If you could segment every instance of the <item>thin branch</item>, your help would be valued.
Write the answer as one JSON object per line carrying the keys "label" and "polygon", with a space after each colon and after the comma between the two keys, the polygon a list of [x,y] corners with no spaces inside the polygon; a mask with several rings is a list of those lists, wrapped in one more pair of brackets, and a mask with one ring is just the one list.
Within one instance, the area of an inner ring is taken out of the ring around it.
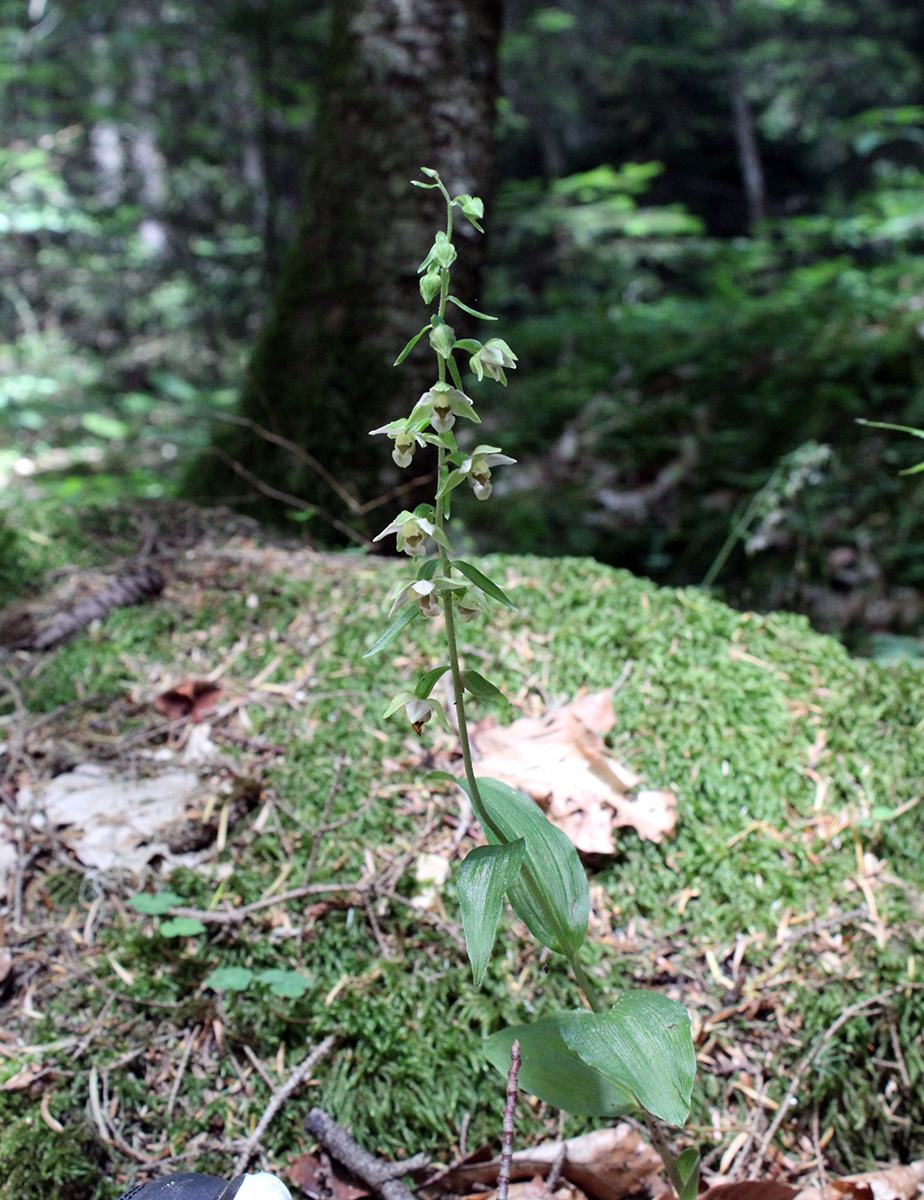
{"label": "thin branch", "polygon": [[310,1075],[316,1064],[328,1055],[334,1044],[334,1036],[328,1036],[294,1069],[287,1080],[273,1095],[254,1131],[244,1144],[234,1166],[234,1176],[243,1173],[259,1149],[263,1135],[277,1113],[287,1100]]}
{"label": "thin branch", "polygon": [[216,446],[209,449],[237,474],[262,494],[291,506],[301,511],[310,511],[315,513],[349,539],[369,549],[373,548],[373,543],[368,539],[317,505],[309,503],[299,497],[281,491],[263,482],[239,462]]}

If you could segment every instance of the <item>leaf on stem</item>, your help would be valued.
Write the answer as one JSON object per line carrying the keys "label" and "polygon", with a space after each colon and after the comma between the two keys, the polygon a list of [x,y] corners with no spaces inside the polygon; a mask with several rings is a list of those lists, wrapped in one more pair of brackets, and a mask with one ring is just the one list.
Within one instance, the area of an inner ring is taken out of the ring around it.
{"label": "leaf on stem", "polygon": [[[409,341],[400,354],[393,365],[397,366],[401,364],[424,334],[430,330],[431,325],[428,323]],[[424,187],[429,185],[420,185]]]}
{"label": "leaf on stem", "polygon": [[413,603],[409,603],[399,613],[395,619],[367,652],[363,655],[363,659],[370,657],[378,653],[395,639],[413,620],[419,616],[419,607]]}
{"label": "leaf on stem", "polygon": [[464,560],[458,559],[453,562],[453,566],[472,582],[482,589],[485,593],[515,612],[516,606],[498,585],[471,564]]}
{"label": "leaf on stem", "polygon": [[526,843],[526,856],[518,879],[508,890],[508,897],[514,909],[540,943],[571,958],[586,938],[589,915],[589,892],[586,877],[573,843],[547,819],[535,803],[523,794],[496,780],[478,779],[479,802],[464,781],[460,783],[473,800],[473,807],[489,843],[505,845],[522,837]]}
{"label": "leaf on stem", "polygon": [[505,695],[492,683],[476,671],[466,670],[462,677],[464,688],[474,696],[480,699],[493,700],[501,700],[509,704]]}
{"label": "leaf on stem", "polygon": [[481,312],[469,306],[454,296],[450,295],[446,298],[457,307],[461,309],[470,315],[480,319],[493,321],[498,320],[498,318]]}
{"label": "leaf on stem", "polygon": [[666,1123],[680,1127],[687,1119],[696,1065],[689,1016],[684,1006],[658,993],[638,990],[622,994],[608,1013],[570,1013],[560,1018],[560,1029],[564,1042],[583,1062],[609,1079],[630,1089],[644,1109]]}
{"label": "leaf on stem", "polygon": [[473,981],[476,988],[481,986],[493,946],[505,894],[519,874],[525,854],[525,843],[522,838],[502,846],[494,845],[475,848],[466,857],[459,869],[457,884],[467,949],[473,973]]}
{"label": "leaf on stem", "polygon": [[435,685],[439,680],[450,668],[450,664],[446,664],[433,669],[425,674],[419,681],[415,689],[415,693],[419,699],[425,699],[429,697],[432,690]]}
{"label": "leaf on stem", "polygon": [[453,355],[450,355],[447,360],[450,373],[454,384],[459,391],[463,391],[461,376],[457,364]]}
{"label": "leaf on stem", "polygon": [[561,1015],[526,1025],[506,1028],[488,1038],[485,1044],[485,1053],[492,1065],[503,1075],[508,1071],[512,1042],[516,1039],[520,1041],[521,1059],[519,1082],[523,1090],[556,1107],[575,1114],[590,1116],[618,1116],[637,1111],[638,1105],[629,1089],[586,1064],[563,1040],[559,1027]]}

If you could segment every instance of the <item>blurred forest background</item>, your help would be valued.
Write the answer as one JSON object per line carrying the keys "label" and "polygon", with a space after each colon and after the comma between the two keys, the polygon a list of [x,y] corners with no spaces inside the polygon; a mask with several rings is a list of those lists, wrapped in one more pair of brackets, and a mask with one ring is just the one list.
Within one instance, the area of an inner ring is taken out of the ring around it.
{"label": "blurred forest background", "polygon": [[[708,584],[735,605],[802,610],[822,629],[852,639],[919,633],[924,613],[924,476],[897,476],[917,460],[919,442],[855,424],[857,417],[924,427],[924,6],[915,0],[566,0],[554,5],[505,0],[497,52],[498,96],[482,61],[481,93],[496,114],[494,147],[479,146],[479,189],[489,201],[483,287],[467,300],[502,317],[498,330],[521,358],[507,391],[484,392],[487,434],[521,463],[495,482],[503,504],[459,506],[460,535],[485,550],[587,555],[669,584]],[[360,543],[387,521],[360,509],[393,486],[383,438],[349,481],[354,508],[321,494],[343,451],[297,437],[320,463],[321,475],[285,446],[286,428],[239,416],[261,331],[278,300],[296,230],[309,228],[303,186],[324,147],[324,90],[332,23],[363,7],[358,0],[124,0],[0,0],[0,580],[12,595],[26,538],[41,539],[41,510],[178,497],[254,508],[319,544]],[[321,431],[339,403],[329,381],[351,370],[348,358],[303,388],[301,429]],[[376,181],[364,228],[380,242],[397,226],[395,183]],[[258,470],[228,450],[228,428],[267,451]],[[379,423],[375,385],[366,412],[345,407],[351,434]],[[416,387],[412,365],[382,388]],[[420,302],[406,318],[414,330],[427,318]],[[427,246],[421,242],[405,266],[411,277]],[[405,97],[409,123],[422,97]],[[260,387],[273,386],[271,353]],[[425,197],[400,180],[412,205]]]}

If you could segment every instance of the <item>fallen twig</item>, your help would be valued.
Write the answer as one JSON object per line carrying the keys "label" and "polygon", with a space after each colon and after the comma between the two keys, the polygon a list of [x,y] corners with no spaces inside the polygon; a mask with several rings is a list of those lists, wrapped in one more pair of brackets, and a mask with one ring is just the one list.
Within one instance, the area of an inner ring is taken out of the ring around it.
{"label": "fallen twig", "polygon": [[515,1111],[517,1096],[517,1082],[521,1061],[519,1041],[514,1039],[511,1049],[511,1065],[508,1073],[506,1097],[502,1126],[501,1155],[497,1181],[497,1200],[507,1200],[509,1188],[515,1129]]}
{"label": "fallen twig", "polygon": [[284,1084],[275,1091],[253,1133],[245,1142],[235,1163],[234,1170],[235,1176],[243,1173],[258,1150],[263,1135],[276,1114],[289,1097],[310,1075],[317,1063],[329,1053],[334,1044],[334,1036],[328,1036],[294,1069]]}
{"label": "fallen twig", "polygon": [[419,1154],[399,1163],[387,1163],[362,1148],[345,1129],[337,1124],[321,1108],[312,1108],[306,1121],[306,1129],[323,1147],[331,1156],[335,1158],[360,1180],[380,1193],[385,1200],[414,1200],[414,1195],[399,1177],[424,1168],[430,1163],[427,1155]]}

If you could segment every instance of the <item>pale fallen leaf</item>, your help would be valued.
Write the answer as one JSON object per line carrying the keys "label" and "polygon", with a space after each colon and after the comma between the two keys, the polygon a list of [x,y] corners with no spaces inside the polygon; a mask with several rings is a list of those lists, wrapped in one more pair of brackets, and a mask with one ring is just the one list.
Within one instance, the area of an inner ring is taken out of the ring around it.
{"label": "pale fallen leaf", "polygon": [[[171,857],[162,836],[166,827],[186,816],[199,782],[193,773],[173,770],[148,778],[129,780],[115,777],[104,767],[94,764],[81,764],[73,770],[54,778],[36,799],[32,820],[34,824],[57,828],[60,838],[85,865],[105,870],[120,868],[136,872],[155,855]],[[18,799],[23,808],[32,801],[31,795],[23,788]]]}
{"label": "pale fallen leaf", "polygon": [[490,718],[476,726],[473,739],[478,774],[500,780],[532,797],[546,812],[552,822],[565,832],[583,853],[615,854],[614,829],[625,826],[634,828],[642,839],[658,842],[676,826],[676,797],[670,791],[636,790],[642,778],[610,754],[600,735],[615,725],[610,690],[583,696],[542,719],[522,718],[507,726],[497,727]]}

